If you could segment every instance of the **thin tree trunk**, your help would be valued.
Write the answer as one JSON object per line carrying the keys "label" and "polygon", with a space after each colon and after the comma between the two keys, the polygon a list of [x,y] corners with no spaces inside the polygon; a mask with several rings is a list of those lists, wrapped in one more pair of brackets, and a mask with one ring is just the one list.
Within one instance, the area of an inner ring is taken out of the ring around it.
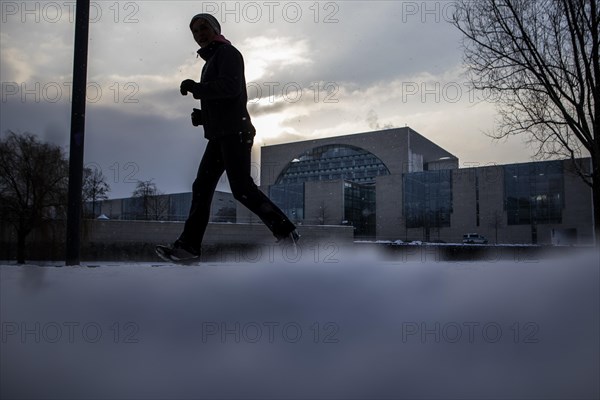
{"label": "thin tree trunk", "polygon": [[25,264],[25,246],[27,233],[21,232],[23,231],[18,231],[17,234],[17,263],[20,264]]}

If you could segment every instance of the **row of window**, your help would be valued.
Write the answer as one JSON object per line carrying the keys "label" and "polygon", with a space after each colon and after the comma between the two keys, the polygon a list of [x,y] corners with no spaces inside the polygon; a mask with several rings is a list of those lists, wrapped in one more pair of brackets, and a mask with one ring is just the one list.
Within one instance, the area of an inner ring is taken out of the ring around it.
{"label": "row of window", "polygon": [[[561,223],[564,204],[564,179],[561,161],[542,162],[503,166],[504,178],[504,208],[507,214],[507,225]],[[452,170],[439,170],[417,172],[403,175],[403,208],[407,228],[449,227],[453,210],[453,199]],[[375,209],[374,186],[369,186],[365,189],[362,185],[352,186],[361,180],[372,183],[372,177],[352,171],[341,174],[321,174],[310,176],[311,179],[325,180],[348,179],[345,188],[345,201],[344,210],[347,220],[360,220],[360,214],[371,215],[364,210]],[[279,185],[272,186],[271,193],[275,202],[283,208],[294,212],[296,216],[304,214],[304,182],[308,180],[306,176],[295,177],[290,175]],[[477,181],[474,201],[476,206],[476,218],[480,218],[480,188]],[[363,219],[361,223],[366,233],[371,232],[368,223]],[[291,193],[287,193],[291,188],[297,188]]]}
{"label": "row of window", "polygon": [[375,162],[371,160],[360,164],[351,165],[342,165],[331,163],[321,163],[315,166],[300,165],[294,164],[287,169],[285,173],[287,175],[301,173],[315,173],[319,171],[344,170],[369,169],[375,169],[386,170],[385,166],[380,163]]}
{"label": "row of window", "polygon": [[369,165],[365,166],[361,166],[350,169],[346,168],[332,168],[326,167],[317,169],[317,170],[302,168],[291,169],[287,171],[284,179],[289,177],[298,176],[304,176],[308,177],[313,176],[317,176],[326,173],[336,172],[341,173],[351,173],[356,171],[361,172],[365,172],[370,174],[374,177],[380,175],[381,175],[385,172],[385,168],[380,165]]}
{"label": "row of window", "polygon": [[363,149],[353,146],[347,145],[343,145],[331,144],[317,147],[310,150],[301,155],[301,156],[297,158],[301,161],[305,161],[325,159],[346,157],[359,156],[368,153]]}
{"label": "row of window", "polygon": [[365,150],[356,147],[343,145],[326,145],[308,151],[292,162],[284,172],[278,177],[276,184],[294,184],[309,181],[317,181],[343,179],[360,182],[374,182],[375,176],[389,175],[389,170],[377,157]]}
{"label": "row of window", "polygon": [[311,175],[294,175],[288,176],[282,181],[278,184],[283,184],[302,183],[308,181],[319,181],[338,180],[342,179],[355,182],[366,182],[373,183],[373,174],[370,173],[370,171],[361,171],[359,172],[329,173],[324,172],[319,174]]}

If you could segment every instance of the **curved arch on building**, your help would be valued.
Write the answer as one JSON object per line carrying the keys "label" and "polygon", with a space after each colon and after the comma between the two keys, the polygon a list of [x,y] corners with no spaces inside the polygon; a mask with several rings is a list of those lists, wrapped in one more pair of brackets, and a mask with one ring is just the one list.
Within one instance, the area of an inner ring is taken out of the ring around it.
{"label": "curved arch on building", "polygon": [[374,184],[376,176],[390,175],[389,169],[379,158],[372,153],[360,147],[344,144],[328,144],[310,149],[295,158],[285,167],[276,180],[275,185],[301,183],[309,181],[322,181],[342,179],[360,184]]}

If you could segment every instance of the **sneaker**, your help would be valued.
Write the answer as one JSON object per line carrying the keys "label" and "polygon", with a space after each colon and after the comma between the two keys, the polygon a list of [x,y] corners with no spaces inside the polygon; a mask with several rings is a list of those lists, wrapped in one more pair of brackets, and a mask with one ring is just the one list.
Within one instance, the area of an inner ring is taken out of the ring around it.
{"label": "sneaker", "polygon": [[297,244],[299,240],[300,236],[297,230],[293,230],[288,234],[284,236],[279,237],[277,241],[276,242],[285,246],[290,246],[292,249],[295,258],[298,254],[298,248]]}
{"label": "sneaker", "polygon": [[194,261],[200,258],[201,251],[178,239],[172,246],[161,246],[163,245],[156,246],[156,251],[158,255],[162,258],[167,261],[180,262],[187,262]]}
{"label": "sneaker", "polygon": [[174,242],[172,249],[174,250],[172,252],[173,256],[181,260],[194,259],[199,258],[201,254],[201,250],[194,247],[183,241],[179,239]]}
{"label": "sneaker", "polygon": [[300,236],[296,229],[292,231],[286,235],[280,236],[277,238],[276,243],[289,244],[287,243],[295,245],[298,243]]}

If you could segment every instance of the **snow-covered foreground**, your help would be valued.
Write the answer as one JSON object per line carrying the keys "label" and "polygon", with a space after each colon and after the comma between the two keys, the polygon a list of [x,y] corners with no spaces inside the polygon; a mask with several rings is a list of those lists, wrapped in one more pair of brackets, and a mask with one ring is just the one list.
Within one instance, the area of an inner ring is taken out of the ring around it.
{"label": "snow-covered foreground", "polygon": [[85,263],[78,267],[4,265],[0,267],[1,287],[1,313],[0,398],[453,398],[599,398],[599,292],[600,282],[598,253],[582,251],[551,260],[450,262],[389,260],[371,251],[316,249],[297,260],[276,255],[241,262],[209,263],[198,266],[172,266],[156,263]]}

